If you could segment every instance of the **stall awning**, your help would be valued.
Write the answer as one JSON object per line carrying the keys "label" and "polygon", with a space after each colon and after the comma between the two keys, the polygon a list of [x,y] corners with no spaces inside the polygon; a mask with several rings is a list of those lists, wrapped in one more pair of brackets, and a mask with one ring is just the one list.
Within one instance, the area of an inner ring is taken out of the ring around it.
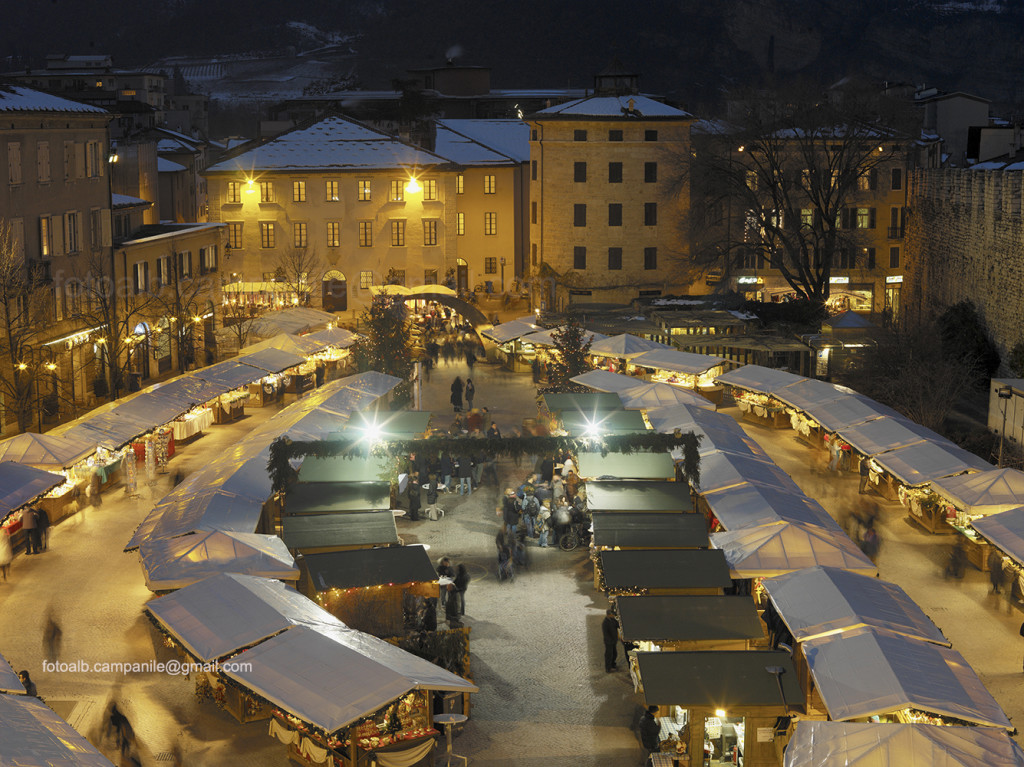
{"label": "stall awning", "polygon": [[322,592],[332,588],[345,589],[394,584],[429,583],[437,580],[438,576],[424,547],[416,545],[345,551],[305,555],[304,563],[314,590]]}
{"label": "stall awning", "polygon": [[590,353],[595,356],[610,357],[624,359],[631,359],[646,352],[660,350],[667,350],[672,348],[664,344],[627,333],[617,335],[594,342],[591,346]]}
{"label": "stall awning", "polygon": [[324,346],[330,346],[338,348],[348,348],[365,337],[342,328],[336,327],[314,332],[302,337],[313,341]]}
{"label": "stall awning", "polygon": [[0,462],[0,521],[15,510],[29,503],[41,495],[63,483],[63,476],[29,466],[8,461]]}
{"label": "stall awning", "polygon": [[724,358],[669,349],[664,349],[645,352],[633,358],[631,363],[644,367],[692,375],[700,375],[727,362]]}
{"label": "stall awning", "polygon": [[817,689],[831,718],[836,721],[862,718],[912,708],[938,715],[952,717],[977,724],[1011,729],[1011,725],[1005,714],[960,653],[946,647],[865,627],[805,641],[801,645]]}
{"label": "stall awning", "polygon": [[703,515],[678,513],[617,512],[607,512],[593,515],[593,530],[594,546],[601,548],[634,548],[645,549],[664,548],[668,549],[691,548],[706,548],[709,544],[706,521]]}
{"label": "stall awning", "polygon": [[569,379],[574,383],[588,387],[598,392],[617,393],[644,383],[643,379],[599,369],[595,369],[573,377]]}
{"label": "stall awning", "polygon": [[535,332],[542,330],[542,328],[534,324],[517,320],[513,320],[482,331],[480,335],[491,340],[500,345],[504,344]]}
{"label": "stall awning", "polygon": [[891,474],[904,485],[912,487],[925,484],[939,478],[963,474],[968,471],[986,471],[994,468],[991,464],[972,453],[948,441],[938,442],[927,440],[909,446],[880,454],[874,457],[874,462]]}
{"label": "stall awning", "polygon": [[137,418],[126,415],[121,417],[115,410],[81,419],[63,433],[64,437],[75,441],[96,444],[115,450],[132,441],[137,437],[151,430],[159,424],[153,422],[148,418]]}
{"label": "stall awning", "polygon": [[886,416],[892,417],[900,415],[895,411],[862,395],[854,394],[841,397],[829,403],[827,407],[818,408],[809,415],[825,429],[830,432],[837,432],[849,427]]}
{"label": "stall awning", "polygon": [[373,443],[383,439],[402,440],[422,439],[428,428],[433,413],[427,411],[381,411],[366,411],[352,413],[347,429],[352,436],[369,439]]}
{"label": "stall awning", "polygon": [[690,511],[692,507],[689,486],[683,482],[651,481],[636,480],[632,481],[603,480],[587,482],[587,508],[592,512],[671,512]]}
{"label": "stall awning", "polygon": [[725,588],[732,585],[725,558],[720,551],[709,549],[680,549],[676,550],[623,550],[601,551],[600,555],[606,588],[610,590],[655,589],[694,589]]}
{"label": "stall awning", "polygon": [[989,728],[930,725],[926,724],[857,723],[803,720],[799,722],[785,752],[784,767],[833,767],[838,764],[847,767],[990,767],[997,764],[1006,767],[1024,767],[1024,751],[1006,732]]}
{"label": "stall awning", "polygon": [[26,432],[0,442],[0,462],[8,461],[38,468],[58,470],[69,467],[91,455],[96,449],[95,444],[88,444],[63,437]]}
{"label": "stall awning", "polygon": [[200,531],[196,533],[170,539],[155,540],[141,543],[140,556],[148,588],[153,591],[164,591],[182,588],[216,574],[227,572],[283,580],[298,581],[299,570],[283,541],[278,536],[241,533]]}
{"label": "stall awning", "polygon": [[364,511],[333,514],[316,514],[300,516],[286,516],[282,518],[282,537],[287,547],[291,550],[343,547],[396,545],[399,541],[393,514],[389,511]]}
{"label": "stall awning", "polygon": [[561,423],[564,430],[572,437],[598,437],[608,435],[642,433],[649,431],[642,414],[635,410],[613,410],[592,414],[575,411],[562,411],[561,416]]}
{"label": "stall awning", "polygon": [[261,337],[270,337],[282,333],[298,334],[305,333],[315,328],[336,322],[338,318],[334,315],[320,310],[305,307],[293,307],[272,312],[260,316],[254,324],[253,333]]}
{"label": "stall awning", "polygon": [[246,669],[225,672],[228,676],[300,719],[331,733],[370,714],[414,689],[477,692],[476,686],[430,662],[412,655],[380,639],[344,627],[315,629],[297,626],[234,657],[236,668]]}
{"label": "stall awning", "polygon": [[300,401],[305,408],[332,412],[348,416],[353,412],[370,407],[380,399],[379,395],[373,393],[358,391],[342,387],[328,388],[333,384],[341,383],[337,381],[307,395]]}
{"label": "stall awning", "polygon": [[190,407],[207,402],[227,391],[223,386],[211,383],[193,374],[187,374],[173,380],[148,387],[147,391],[159,395],[165,395]]}
{"label": "stall awning", "polygon": [[793,493],[801,493],[799,488],[789,475],[768,458],[756,455],[717,451],[701,455],[699,487],[695,488],[699,493],[704,494],[716,492],[746,483],[762,485]]}
{"label": "stall awning", "polygon": [[856,394],[854,390],[838,385],[815,379],[804,379],[775,390],[772,395],[780,401],[798,410],[809,412],[817,412],[844,396]]}
{"label": "stall awning", "polygon": [[[137,423],[150,426],[145,431],[167,423],[179,417],[192,408],[191,404],[177,396],[163,392],[144,392],[120,404],[112,413],[120,418],[128,418]],[[91,422],[87,418],[86,423]]]}
{"label": "stall awning", "polygon": [[707,495],[704,499],[710,509],[726,530],[730,531],[782,522],[796,522],[818,526],[830,530],[841,531],[840,527],[818,502],[801,493],[795,493],[761,485],[745,484]]}
{"label": "stall awning", "polygon": [[339,438],[348,425],[349,416],[317,408],[298,407],[294,410],[290,408],[280,412],[262,426],[255,429],[249,434],[269,437],[270,441],[278,437],[287,437],[293,440],[323,440]]}
{"label": "stall awning", "polygon": [[1024,504],[1016,508],[974,520],[971,525],[991,543],[1020,564],[1024,564]]}
{"label": "stall awning", "polygon": [[840,433],[842,438],[862,455],[873,456],[928,440],[938,443],[950,443],[940,435],[901,416],[886,416],[842,429]]}
{"label": "stall awning", "polygon": [[276,580],[236,574],[219,574],[148,602],[144,607],[170,635],[199,660],[209,662],[226,656],[296,625],[344,626],[338,619],[292,588]]}
{"label": "stall awning", "polygon": [[624,641],[649,641],[657,643],[695,641],[764,639],[764,629],[753,600],[748,596],[619,596],[616,601]]}
{"label": "stall awning", "polygon": [[367,371],[347,377],[338,382],[345,388],[368,394],[372,394],[379,398],[388,394],[402,382],[401,378],[376,371]]}
{"label": "stall awning", "polygon": [[695,392],[669,384],[668,383],[644,383],[618,392],[624,408],[634,410],[649,410],[683,404],[710,410],[715,410],[715,404]]}
{"label": "stall awning", "polygon": [[[643,687],[644,702],[648,705],[712,708],[740,712],[749,707],[778,707],[782,711],[786,707],[803,708],[805,701],[791,658],[787,653],[775,651],[709,651],[705,652],[641,652],[636,654]],[[766,669],[777,667],[784,671],[778,677]]]}
{"label": "stall awning", "polygon": [[[564,330],[565,326],[557,328],[542,330],[525,335],[521,337],[521,342],[542,346],[553,347],[557,345],[553,334],[561,330]],[[608,336],[598,333],[594,331],[584,330],[583,335],[584,340],[588,339],[592,342],[608,338]]]}
{"label": "stall awning", "polygon": [[172,538],[201,530],[230,532],[253,533],[259,525],[265,500],[236,494],[217,489],[207,489],[197,492],[172,493],[155,506],[126,545],[125,552],[137,548],[145,541]]}
{"label": "stall awning", "polygon": [[984,471],[978,473],[934,480],[931,484],[933,490],[956,506],[972,514],[995,514],[1024,505],[1024,472],[1014,469],[1004,468]]}
{"label": "stall awning", "polygon": [[256,377],[260,377],[266,373],[278,373],[306,362],[306,356],[296,353],[274,348],[267,348],[259,351],[244,352],[232,360],[264,372],[258,373]]}
{"label": "stall awning", "polygon": [[203,380],[221,386],[226,391],[244,386],[254,382],[265,376],[265,372],[235,360],[227,360],[198,371],[195,376]]}
{"label": "stall awning", "polygon": [[[716,383],[732,386],[763,394],[771,394],[782,388],[807,379],[802,376],[778,369],[764,367],[759,365],[746,365],[722,374],[715,378]],[[722,344],[729,344],[729,338],[717,339]]]}
{"label": "stall awning", "polygon": [[615,393],[605,392],[589,392],[583,393],[578,392],[574,393],[548,393],[543,395],[544,402],[549,412],[556,413],[577,412],[587,414],[594,414],[605,411],[622,409],[622,401]]}
{"label": "stall awning", "polygon": [[326,482],[344,483],[369,480],[389,480],[394,468],[391,461],[384,456],[351,454],[326,458],[309,456],[304,459],[300,472],[301,483]]}
{"label": "stall awning", "polygon": [[733,578],[750,578],[769,577],[819,565],[836,567],[873,576],[877,573],[877,568],[841,530],[829,530],[818,526],[786,522],[711,534],[711,544],[724,553]]}
{"label": "stall awning", "polygon": [[0,695],[0,728],[5,734],[0,741],[0,764],[30,767],[57,765],[61,767],[114,767],[112,763],[45,704],[40,700],[21,695]]}
{"label": "stall awning", "polygon": [[17,674],[6,659],[0,654],[0,693],[24,695],[26,691]]}
{"label": "stall awning", "polygon": [[285,494],[284,511],[286,515],[318,514],[341,512],[390,509],[390,483],[380,481],[364,481],[362,482],[321,482],[313,483],[297,482],[288,487]]}
{"label": "stall awning", "polygon": [[590,478],[646,479],[669,479],[675,477],[675,465],[670,455],[665,452],[640,451],[633,453],[609,453],[603,456],[598,452],[588,452],[580,451],[577,456],[578,472],[581,477]]}
{"label": "stall awning", "polygon": [[701,437],[697,452],[704,454],[718,450],[739,453],[765,454],[757,443],[748,436],[733,418],[709,409],[694,407],[687,405],[677,405],[648,411],[647,417],[654,430],[663,433],[672,433],[677,429],[683,433],[691,432]]}
{"label": "stall awning", "polygon": [[282,333],[258,343],[249,345],[240,350],[240,355],[245,356],[268,349],[281,350],[305,358],[323,350],[328,344],[319,341],[312,336],[303,336],[287,333]]}
{"label": "stall awning", "polygon": [[763,584],[780,617],[796,640],[800,641],[863,626],[869,626],[905,636],[948,646],[949,642],[916,603],[896,584],[838,568],[817,566],[763,580]]}

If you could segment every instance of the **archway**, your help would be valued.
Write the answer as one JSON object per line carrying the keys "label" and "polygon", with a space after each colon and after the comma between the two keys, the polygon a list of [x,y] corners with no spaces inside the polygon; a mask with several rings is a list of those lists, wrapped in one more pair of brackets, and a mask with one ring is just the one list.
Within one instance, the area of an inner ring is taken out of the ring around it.
{"label": "archway", "polygon": [[322,277],[322,307],[325,312],[340,312],[347,311],[347,280],[345,274],[337,270],[330,270]]}
{"label": "archway", "polygon": [[456,283],[456,291],[460,293],[469,290],[468,263],[462,258],[457,258]]}

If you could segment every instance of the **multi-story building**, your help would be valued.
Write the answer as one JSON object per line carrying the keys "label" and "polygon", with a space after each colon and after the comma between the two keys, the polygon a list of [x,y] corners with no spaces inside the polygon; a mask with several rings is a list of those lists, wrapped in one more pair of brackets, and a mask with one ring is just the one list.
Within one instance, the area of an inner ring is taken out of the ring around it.
{"label": "multi-story building", "polygon": [[[0,151],[6,159],[6,184],[0,184],[0,218],[9,228],[12,251],[1,255],[12,263],[22,262],[36,295],[29,301],[35,307],[23,316],[30,324],[9,320],[19,326],[13,335],[4,333],[3,376],[9,379],[0,396],[12,397],[9,365],[25,366],[14,379],[45,378],[44,395],[70,404],[83,399],[93,358],[87,327],[83,327],[78,310],[82,282],[97,264],[108,264],[111,244],[109,175],[107,167],[109,113],[97,107],[79,103],[17,85],[0,86]],[[3,402],[3,425],[17,420],[9,402]],[[52,416],[56,405],[46,406]]]}
{"label": "multi-story building", "polygon": [[[370,302],[372,286],[392,280],[409,286],[446,283],[471,289],[488,274],[488,258],[514,258],[514,180],[503,175],[500,183],[497,168],[516,166],[516,160],[491,154],[497,165],[461,168],[445,156],[412,145],[343,117],[329,117],[306,128],[294,130],[260,146],[207,168],[210,220],[227,224],[231,272],[240,274],[243,284],[232,289],[264,293],[268,282],[286,280],[299,264],[307,285],[299,291],[329,311],[357,313]],[[461,238],[477,239],[482,245],[461,247]]]}
{"label": "multi-story building", "polygon": [[688,239],[682,226],[689,203],[688,184],[681,170],[690,156],[690,114],[637,93],[637,77],[615,67],[595,77],[595,95],[540,110],[527,118],[530,129],[529,257],[527,266],[534,303],[540,308],[560,310],[570,303],[626,303],[636,298],[687,289],[678,268],[688,255]]}

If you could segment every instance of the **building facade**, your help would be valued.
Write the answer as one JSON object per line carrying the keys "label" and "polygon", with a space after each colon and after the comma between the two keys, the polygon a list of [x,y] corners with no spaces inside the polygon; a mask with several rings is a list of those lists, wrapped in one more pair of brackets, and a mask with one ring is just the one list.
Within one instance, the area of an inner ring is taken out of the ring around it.
{"label": "building facade", "polygon": [[691,115],[636,93],[636,77],[615,72],[597,76],[595,95],[542,110],[526,118],[530,128],[529,256],[525,267],[536,307],[561,311],[570,303],[627,303],[635,298],[687,291],[679,268],[689,255],[684,223],[689,202],[689,187],[678,167],[689,158]]}

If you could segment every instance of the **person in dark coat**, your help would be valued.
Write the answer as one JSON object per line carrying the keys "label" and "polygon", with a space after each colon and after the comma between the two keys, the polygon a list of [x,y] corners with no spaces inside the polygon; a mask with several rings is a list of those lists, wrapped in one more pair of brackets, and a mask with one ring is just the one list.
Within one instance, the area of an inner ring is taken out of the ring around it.
{"label": "person in dark coat", "polygon": [[459,598],[454,583],[447,585],[448,596],[446,604],[446,619],[452,629],[462,626],[459,620]]}
{"label": "person in dark coat", "polygon": [[514,539],[516,535],[519,521],[519,509],[515,492],[512,488],[507,488],[504,495],[501,508],[499,513],[502,515],[504,526],[510,539]]}
{"label": "person in dark coat", "polygon": [[459,488],[459,495],[468,494],[472,493],[472,460],[468,454],[463,454],[458,457],[457,462],[458,466]]}
{"label": "person in dark coat", "polygon": [[455,593],[458,595],[459,615],[461,616],[465,615],[465,594],[469,584],[470,578],[465,564],[459,564],[457,568],[457,572],[454,578]]}
{"label": "person in dark coat", "polygon": [[540,477],[542,482],[551,483],[554,472],[554,460],[549,456],[545,456],[541,462],[539,468]]}
{"label": "person in dark coat", "polygon": [[647,752],[647,757],[660,749],[660,736],[661,728],[655,717],[658,711],[658,706],[651,705],[647,707],[639,722],[639,727],[641,743]]}
{"label": "person in dark coat", "polygon": [[612,609],[608,609],[601,626],[604,648],[604,663],[606,672],[610,673],[617,669],[618,622]]}
{"label": "person in dark coat", "polygon": [[23,670],[18,672],[18,676],[26,691],[27,695],[34,697],[38,697],[38,692],[35,683],[30,678],[29,670]]}
{"label": "person in dark coat", "polygon": [[467,410],[472,410],[473,406],[473,402],[475,395],[475,386],[471,378],[467,378],[465,389],[465,397]]}
{"label": "person in dark coat", "polygon": [[443,483],[449,492],[451,491],[452,487],[453,463],[451,456],[447,453],[441,454],[440,463],[440,476],[443,477]]}
{"label": "person in dark coat", "polygon": [[[437,569],[438,578],[449,578],[454,579],[455,573],[449,557],[443,557],[439,562]],[[446,586],[441,586],[440,595],[441,607],[445,606],[448,600],[448,592]]]}
{"label": "person in dark coat", "polygon": [[41,548],[36,550],[47,551],[51,525],[49,516],[47,511],[41,507],[36,508],[38,536],[38,541]]}
{"label": "person in dark coat", "polygon": [[23,510],[21,518],[22,524],[22,528],[26,533],[26,553],[29,555],[41,552],[38,525],[38,515],[34,507],[29,507]]}
{"label": "person in dark coat", "polygon": [[451,394],[450,401],[456,413],[461,412],[463,403],[463,384],[460,377],[456,377],[451,386]]}
{"label": "person in dark coat", "polygon": [[419,514],[421,506],[421,490],[418,473],[413,472],[408,479],[407,494],[409,501],[409,519],[412,521],[420,521],[420,516]]}

